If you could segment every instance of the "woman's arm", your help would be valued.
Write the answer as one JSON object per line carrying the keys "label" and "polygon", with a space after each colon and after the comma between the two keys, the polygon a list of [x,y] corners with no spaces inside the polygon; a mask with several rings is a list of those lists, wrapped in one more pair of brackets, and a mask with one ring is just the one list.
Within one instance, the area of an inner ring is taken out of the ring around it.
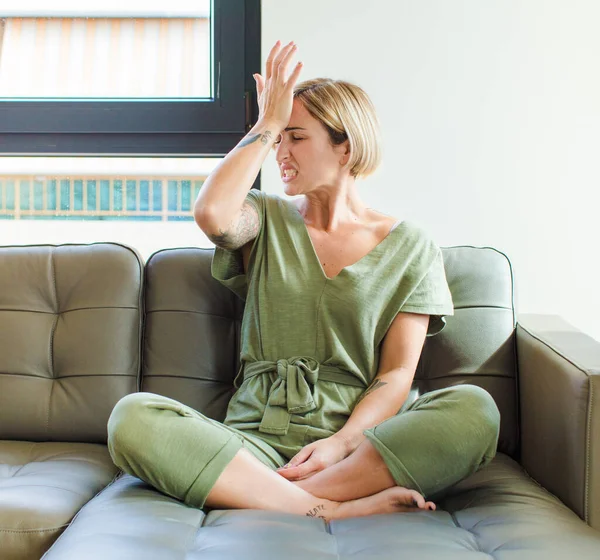
{"label": "woman's arm", "polygon": [[409,393],[424,343],[429,323],[429,315],[409,313],[399,313],[394,320],[383,341],[378,374],[363,394],[343,428],[331,437],[319,440],[302,448],[290,461],[287,467],[278,469],[279,474],[290,480],[302,480],[342,460],[353,452],[365,438],[363,431],[376,425],[398,413]]}
{"label": "woman's arm", "polygon": [[216,245],[232,250],[238,248],[257,236],[259,228],[259,219],[255,210],[248,204],[243,203],[269,151],[280,132],[280,124],[259,120],[252,129],[209,175],[200,191],[194,207],[194,217],[197,224]]}
{"label": "woman's arm", "polygon": [[250,131],[210,174],[202,186],[194,206],[194,217],[197,224],[216,245],[231,250],[238,249],[257,236],[259,228],[258,215],[251,205],[245,203],[245,199],[260,170],[262,165],[274,143],[289,121],[293,104],[293,88],[299,76],[301,66],[297,65],[287,80],[285,78],[286,71],[295,50],[291,43],[280,50],[278,41],[268,56],[265,76],[256,75],[259,110],[259,120]]}
{"label": "woman's arm", "polygon": [[429,321],[429,315],[425,315],[401,312],[396,316],[383,341],[378,374],[359,400],[346,424],[334,437],[343,439],[349,454],[366,438],[362,432],[397,414],[409,394],[425,340]]}

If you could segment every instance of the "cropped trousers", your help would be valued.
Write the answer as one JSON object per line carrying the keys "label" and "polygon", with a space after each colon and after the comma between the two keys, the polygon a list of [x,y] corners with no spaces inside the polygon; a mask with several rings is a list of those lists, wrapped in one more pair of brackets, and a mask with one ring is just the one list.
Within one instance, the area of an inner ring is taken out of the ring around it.
{"label": "cropped trousers", "polygon": [[[244,448],[273,470],[282,466],[289,461],[256,433],[234,428],[207,417],[197,411],[170,398],[150,393],[135,393],[123,397],[114,408],[108,422],[108,448],[115,465],[124,471],[141,479],[160,491],[200,509],[218,478],[239,450]],[[500,415],[493,399],[485,390],[473,385],[461,385],[425,393],[396,415],[365,431],[365,435],[381,456],[398,486],[417,490],[427,499],[431,499],[487,464],[495,455],[499,433]]]}

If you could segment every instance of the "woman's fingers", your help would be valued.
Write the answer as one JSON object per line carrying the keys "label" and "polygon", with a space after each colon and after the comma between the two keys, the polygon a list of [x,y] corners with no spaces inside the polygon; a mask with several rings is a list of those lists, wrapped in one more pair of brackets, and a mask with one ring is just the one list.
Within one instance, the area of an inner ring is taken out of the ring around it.
{"label": "woman's fingers", "polygon": [[279,64],[278,71],[278,76],[283,80],[287,74],[287,70],[292,58],[297,51],[297,46],[294,44],[291,48],[287,50],[286,54],[283,57]]}
{"label": "woman's fingers", "polygon": [[313,451],[313,447],[306,446],[299,451],[288,463],[285,467],[282,467],[282,469],[294,467],[304,462],[312,455]]}
{"label": "woman's fingers", "polygon": [[296,454],[288,463],[288,467],[292,467],[297,466],[305,461],[312,455],[313,449],[308,447],[304,447],[301,451]]}
{"label": "woman's fingers", "polygon": [[414,505],[420,509],[436,511],[436,504],[430,501],[426,502],[422,495],[415,491],[411,491],[412,499]]}
{"label": "woman's fingers", "polygon": [[290,467],[278,470],[278,474],[291,481],[298,481],[309,477],[322,469],[322,467],[315,461],[310,460],[294,467]]}
{"label": "woman's fingers", "polygon": [[285,73],[285,66],[284,62],[286,58],[291,52],[295,51],[296,46],[291,42],[287,45],[278,53],[273,62],[272,77],[283,80]]}
{"label": "woman's fingers", "polygon": [[280,47],[280,41],[278,40],[271,50],[268,56],[266,63],[266,79],[269,80],[272,75],[272,69],[273,61]]}
{"label": "woman's fingers", "polygon": [[277,469],[278,474],[289,480],[298,480],[307,476],[319,468],[314,459],[313,453],[314,449],[312,446],[306,446],[299,451],[289,462],[286,466]]}
{"label": "woman's fingers", "polygon": [[268,80],[275,76],[283,76],[288,65],[291,57],[298,47],[292,41],[282,48],[280,50],[280,41],[278,41],[273,47],[270,52],[267,59],[265,77]]}
{"label": "woman's fingers", "polygon": [[[289,121],[293,106],[293,94],[288,85],[290,79],[285,80],[285,76],[292,57],[297,48],[292,41],[282,48],[278,40],[271,50],[267,58],[266,71],[264,75],[254,74],[258,95],[259,119],[270,119],[279,124],[283,130]],[[296,68],[292,73],[294,83],[297,80],[300,68]]]}
{"label": "woman's fingers", "polygon": [[265,83],[264,82],[264,78],[259,74],[254,74],[253,76],[255,80],[257,89],[257,93],[259,97],[263,92]]}
{"label": "woman's fingers", "polygon": [[412,491],[411,493],[414,505],[415,505],[420,508],[424,508],[425,504],[425,501],[422,495],[415,491]]}
{"label": "woman's fingers", "polygon": [[298,79],[303,66],[302,62],[298,62],[295,67],[290,76],[286,84],[286,88],[289,90],[293,89]]}

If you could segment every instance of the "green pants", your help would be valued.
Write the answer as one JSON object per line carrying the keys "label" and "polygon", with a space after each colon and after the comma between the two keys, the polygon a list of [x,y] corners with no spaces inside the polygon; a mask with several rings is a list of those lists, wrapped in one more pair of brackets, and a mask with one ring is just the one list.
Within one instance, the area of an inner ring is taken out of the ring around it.
{"label": "green pants", "polygon": [[[219,423],[172,399],[151,393],[135,393],[122,398],[115,406],[108,423],[108,448],[115,465],[128,473],[138,477],[162,492],[195,507],[203,507],[207,496],[222,472],[242,446],[272,469],[285,465],[288,459],[275,450],[263,437]],[[500,416],[494,400],[484,389],[471,385],[461,385],[427,393],[402,409],[399,413],[364,433],[380,454],[398,485],[417,490],[428,500],[481,468],[494,457],[498,440]]]}

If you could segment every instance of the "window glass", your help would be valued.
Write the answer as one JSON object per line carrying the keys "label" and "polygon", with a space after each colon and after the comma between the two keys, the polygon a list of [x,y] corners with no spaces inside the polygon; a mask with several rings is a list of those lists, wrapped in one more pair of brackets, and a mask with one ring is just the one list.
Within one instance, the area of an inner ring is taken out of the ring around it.
{"label": "window glass", "polygon": [[37,0],[22,0],[17,8],[8,10],[0,7],[0,98],[22,99],[27,98],[120,98],[212,98],[212,50],[211,14],[212,4],[211,0],[171,0],[167,3],[148,0],[136,8],[123,8],[124,2],[112,0],[103,1],[55,0],[50,3]]}
{"label": "window glass", "polygon": [[219,162],[221,158],[149,158],[85,157],[0,157],[0,227],[3,245],[24,244],[114,241],[133,246],[146,258],[155,251],[167,247],[193,246],[208,247],[214,246],[193,221],[193,206],[205,179]]}

